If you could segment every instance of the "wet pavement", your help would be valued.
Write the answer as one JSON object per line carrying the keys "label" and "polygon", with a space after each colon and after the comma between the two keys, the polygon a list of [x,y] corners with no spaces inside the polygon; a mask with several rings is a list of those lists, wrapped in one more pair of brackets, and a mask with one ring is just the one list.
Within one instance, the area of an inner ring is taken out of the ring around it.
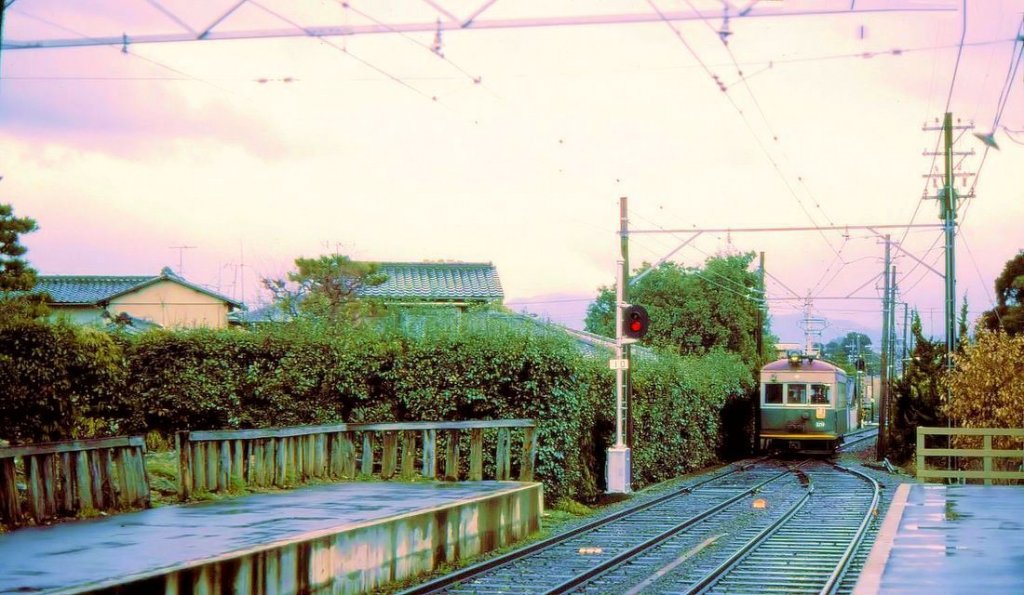
{"label": "wet pavement", "polygon": [[908,484],[898,491],[855,591],[858,595],[872,593],[916,593],[925,594],[948,593],[1024,593],[1024,486],[999,486]]}
{"label": "wet pavement", "polygon": [[488,495],[524,485],[514,482],[487,481],[454,483],[426,482],[422,483],[356,482],[302,488],[287,492],[260,494],[219,501],[166,507],[44,527],[27,528],[0,535],[0,594],[54,591],[147,572],[178,567],[193,562],[294,539],[310,533],[325,532]]}

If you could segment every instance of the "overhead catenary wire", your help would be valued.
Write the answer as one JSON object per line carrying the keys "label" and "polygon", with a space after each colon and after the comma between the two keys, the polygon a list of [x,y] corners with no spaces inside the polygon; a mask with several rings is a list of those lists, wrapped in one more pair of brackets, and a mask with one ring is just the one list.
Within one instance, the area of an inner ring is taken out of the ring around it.
{"label": "overhead catenary wire", "polygon": [[[152,58],[144,56],[135,52],[129,52],[126,44],[122,45],[105,45],[109,48],[139,60],[143,61],[190,80],[210,86],[220,91],[234,95],[235,93],[216,84],[206,79],[200,78]],[[89,38],[86,34],[46,18],[25,11],[19,7],[19,14],[28,18],[83,38]]]}
{"label": "overhead catenary wire", "polygon": [[[792,187],[788,179],[755,130],[744,112],[729,93],[719,76],[712,71],[686,40],[679,29],[669,20],[665,16],[659,7],[651,0],[647,0],[647,2],[674,34],[692,56],[717,85],[735,111],[740,115],[741,119],[755,140],[757,145],[768,159],[789,193],[796,201],[800,208],[814,226],[819,225]],[[836,249],[828,239],[823,232],[819,232],[822,238],[833,252],[837,253]]]}
{"label": "overhead catenary wire", "polygon": [[402,86],[427,99],[436,102],[437,98],[412,85],[398,77],[353,53],[348,49],[323,36],[312,34],[309,29],[280,13],[267,7],[256,0],[246,0],[252,5],[300,31],[308,33],[320,42],[336,50]]}
{"label": "overhead catenary wire", "polygon": [[393,26],[377,19],[352,5],[352,3],[345,0],[334,0],[337,4],[341,5],[344,9],[349,10],[369,20],[386,28],[392,32],[398,34],[403,38],[433,54],[459,72],[475,84],[482,84],[482,76],[472,74],[457,64],[444,54],[439,48],[435,48],[421,42],[410,35],[393,27]]}

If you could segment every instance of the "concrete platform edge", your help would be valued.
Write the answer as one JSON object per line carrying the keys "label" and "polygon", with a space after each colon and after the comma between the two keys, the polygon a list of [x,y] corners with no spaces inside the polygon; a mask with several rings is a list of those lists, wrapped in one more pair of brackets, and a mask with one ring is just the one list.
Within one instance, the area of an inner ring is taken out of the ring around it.
{"label": "concrete platform edge", "polygon": [[874,595],[880,591],[881,582],[906,505],[912,484],[903,483],[897,489],[871,551],[853,591],[853,595]]}
{"label": "concrete platform edge", "polygon": [[[515,542],[539,530],[543,506],[542,483],[530,483],[488,494],[400,514],[313,531],[253,547],[105,581],[63,588],[49,593],[67,595],[86,593],[107,594],[145,591],[172,594],[183,593],[362,593],[382,584],[432,570],[437,564],[483,553]],[[352,557],[359,558],[353,566]]]}

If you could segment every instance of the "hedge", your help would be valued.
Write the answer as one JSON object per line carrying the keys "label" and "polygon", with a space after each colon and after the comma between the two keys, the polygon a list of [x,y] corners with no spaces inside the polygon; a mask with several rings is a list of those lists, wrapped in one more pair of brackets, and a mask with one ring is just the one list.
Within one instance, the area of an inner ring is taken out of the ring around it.
{"label": "hedge", "polygon": [[[18,442],[156,431],[166,436],[183,429],[244,428],[340,422],[533,418],[539,421],[539,447],[536,471],[549,498],[594,499],[603,488],[604,451],[613,438],[613,376],[602,357],[586,356],[571,337],[499,325],[444,325],[412,332],[363,327],[340,331],[309,326],[287,326],[253,333],[233,330],[153,331],[136,336],[114,336],[70,325],[33,322],[0,326],[0,438]],[[752,377],[736,355],[717,353],[697,358],[667,355],[636,361],[634,373],[634,484],[640,486],[714,462],[720,442],[720,412],[728,399],[743,395],[752,387]]]}

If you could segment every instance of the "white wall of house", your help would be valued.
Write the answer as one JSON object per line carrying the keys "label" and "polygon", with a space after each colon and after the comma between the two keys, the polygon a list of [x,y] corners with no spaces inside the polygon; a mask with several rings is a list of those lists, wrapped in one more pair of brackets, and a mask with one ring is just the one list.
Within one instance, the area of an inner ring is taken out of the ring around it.
{"label": "white wall of house", "polygon": [[160,281],[136,291],[121,296],[112,300],[108,307],[108,311],[115,316],[123,312],[136,318],[153,322],[167,328],[225,328],[227,324],[228,304],[217,298],[170,281]]}

